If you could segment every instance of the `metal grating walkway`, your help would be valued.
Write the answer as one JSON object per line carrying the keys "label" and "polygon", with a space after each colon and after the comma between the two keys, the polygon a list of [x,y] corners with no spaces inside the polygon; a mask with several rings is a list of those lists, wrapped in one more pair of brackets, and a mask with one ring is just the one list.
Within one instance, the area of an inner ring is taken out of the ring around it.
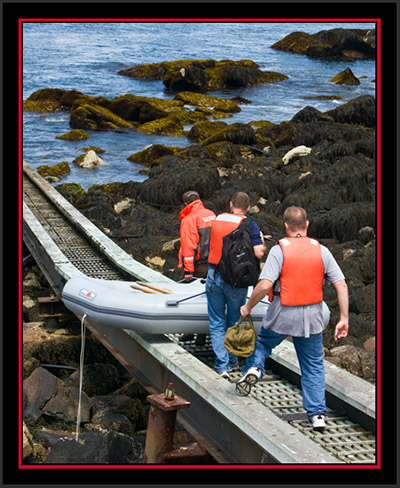
{"label": "metal grating walkway", "polygon": [[[305,411],[302,406],[302,394],[300,389],[285,379],[267,370],[262,380],[252,387],[250,395],[273,412],[281,419],[286,421],[342,461],[348,464],[372,464],[376,462],[376,439],[374,434],[365,430],[359,425],[353,422],[344,414],[327,409],[326,428],[321,432],[313,430],[308,422]],[[183,343],[179,342],[180,334],[169,334],[168,337],[213,369],[214,357],[209,336],[206,337],[206,342],[204,346],[196,346],[194,340]],[[234,383],[238,381],[242,375],[240,371],[231,373],[230,381]]]}

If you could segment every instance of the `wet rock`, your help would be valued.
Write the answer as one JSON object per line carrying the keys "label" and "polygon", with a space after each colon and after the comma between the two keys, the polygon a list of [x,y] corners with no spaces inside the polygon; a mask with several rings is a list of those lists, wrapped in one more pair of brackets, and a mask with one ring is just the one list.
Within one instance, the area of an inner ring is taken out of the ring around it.
{"label": "wet rock", "polygon": [[109,110],[126,121],[135,122],[142,124],[156,119],[165,117],[170,113],[178,110],[182,108],[183,104],[181,101],[160,99],[153,97],[143,97],[130,94],[116,97],[109,102],[106,107]]}
{"label": "wet rock", "polygon": [[206,91],[210,80],[210,75],[194,63],[192,63],[184,67],[176,66],[167,70],[163,78],[163,82],[167,90],[175,92],[183,91],[204,92]]}
{"label": "wet rock", "polygon": [[241,110],[236,101],[231,100],[218,97],[209,96],[204,94],[195,93],[189,92],[180,92],[175,96],[174,100],[178,100],[182,102],[187,105],[191,105],[199,107],[205,107],[212,108],[217,111],[231,113],[236,113],[241,111]]}
{"label": "wet rock", "polygon": [[367,127],[376,127],[376,102],[375,97],[368,95],[363,95],[347,102],[347,103],[325,113],[330,116],[337,122],[343,124],[358,124]]}
{"label": "wet rock", "polygon": [[51,112],[69,110],[76,99],[80,98],[84,94],[75,90],[70,91],[62,89],[45,88],[38,90],[29,96],[28,99],[23,102],[23,111],[33,111],[46,113]]}
{"label": "wet rock", "polygon": [[234,123],[221,130],[202,141],[202,144],[206,146],[218,142],[229,142],[233,144],[244,144],[242,145],[252,144],[256,142],[256,138],[254,130],[249,124],[238,123]]}
{"label": "wet rock", "polygon": [[207,121],[198,122],[193,125],[188,134],[188,139],[195,142],[200,142],[206,139],[217,132],[227,127],[226,122],[212,122],[207,120]]}
{"label": "wet rock", "polygon": [[337,28],[336,29],[326,30],[311,35],[303,32],[293,32],[281,40],[271,46],[272,49],[291,52],[295,54],[302,54],[310,57],[325,58],[330,58],[334,57],[354,59],[374,59],[376,55],[376,30],[349,29]]}
{"label": "wet rock", "polygon": [[350,68],[346,68],[345,70],[339,73],[333,77],[330,81],[333,83],[341,85],[358,85],[360,84],[360,80],[354,75]]}
{"label": "wet rock", "polygon": [[288,77],[280,73],[270,72],[264,72],[259,69],[257,64],[249,60],[244,60],[234,61],[228,60],[216,61],[211,59],[209,60],[181,60],[157,63],[146,65],[139,65],[120,71],[118,74],[126,76],[148,80],[162,80],[167,89],[171,91],[188,91],[204,93],[208,91],[214,91],[226,88],[236,88],[252,86],[260,84],[281,81],[288,79]]}
{"label": "wet rock", "polygon": [[62,438],[54,444],[44,464],[80,464],[84,465],[103,464],[111,465],[130,464],[134,463],[142,454],[142,452],[132,437],[110,431],[101,431],[80,434],[78,442],[73,439]]}
{"label": "wet rock", "polygon": [[78,129],[100,131],[105,131],[120,128],[132,128],[133,124],[123,119],[111,111],[91,100],[85,100],[80,103],[75,103],[70,113],[70,126],[74,129]]}
{"label": "wet rock", "polygon": [[47,165],[42,165],[37,168],[37,172],[42,176],[57,176],[64,175],[70,173],[70,168],[68,162],[62,162],[62,163],[55,165],[45,166]]}
{"label": "wet rock", "polygon": [[72,141],[76,141],[89,139],[91,137],[84,130],[74,129],[62,135],[58,136],[56,136],[56,140],[57,139]]}

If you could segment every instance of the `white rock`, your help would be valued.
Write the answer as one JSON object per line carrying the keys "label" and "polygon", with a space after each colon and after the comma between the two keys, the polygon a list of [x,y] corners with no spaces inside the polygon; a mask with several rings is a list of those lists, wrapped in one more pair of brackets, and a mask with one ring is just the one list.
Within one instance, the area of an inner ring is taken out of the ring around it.
{"label": "white rock", "polygon": [[91,168],[96,168],[101,165],[104,164],[104,160],[97,155],[95,151],[91,150],[89,150],[85,155],[83,159],[79,164],[81,167],[88,168],[93,169]]}

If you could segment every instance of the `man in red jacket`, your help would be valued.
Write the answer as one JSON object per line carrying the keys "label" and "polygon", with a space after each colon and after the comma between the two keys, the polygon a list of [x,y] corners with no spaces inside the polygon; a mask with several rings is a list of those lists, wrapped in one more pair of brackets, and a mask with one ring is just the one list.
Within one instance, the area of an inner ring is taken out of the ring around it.
{"label": "man in red jacket", "polygon": [[[185,281],[189,282],[196,278],[206,278],[208,269],[209,238],[212,225],[216,217],[213,211],[205,208],[201,200],[198,192],[191,190],[183,193],[182,200],[185,206],[181,212],[179,218],[181,222],[180,233],[181,246],[179,252],[179,267],[183,268]],[[205,340],[205,335],[198,335],[196,342],[197,345],[203,345]],[[185,335],[179,340],[184,341],[192,339],[194,335]]]}

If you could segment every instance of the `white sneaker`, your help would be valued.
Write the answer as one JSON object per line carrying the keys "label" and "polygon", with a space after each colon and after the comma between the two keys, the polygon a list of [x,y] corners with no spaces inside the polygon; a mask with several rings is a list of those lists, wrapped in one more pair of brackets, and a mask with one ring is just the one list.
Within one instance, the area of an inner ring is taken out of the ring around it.
{"label": "white sneaker", "polygon": [[230,377],[229,372],[225,370],[224,371],[218,372],[219,376],[220,376],[225,379],[229,379]]}
{"label": "white sneaker", "polygon": [[321,430],[325,428],[326,426],[325,420],[325,416],[321,414],[316,414],[318,415],[314,415],[311,419],[311,422],[313,429],[317,430]]}
{"label": "white sneaker", "polygon": [[236,386],[236,390],[239,394],[243,395],[247,395],[251,392],[251,388],[261,377],[261,369],[258,367],[251,367],[241,379],[237,382]]}

